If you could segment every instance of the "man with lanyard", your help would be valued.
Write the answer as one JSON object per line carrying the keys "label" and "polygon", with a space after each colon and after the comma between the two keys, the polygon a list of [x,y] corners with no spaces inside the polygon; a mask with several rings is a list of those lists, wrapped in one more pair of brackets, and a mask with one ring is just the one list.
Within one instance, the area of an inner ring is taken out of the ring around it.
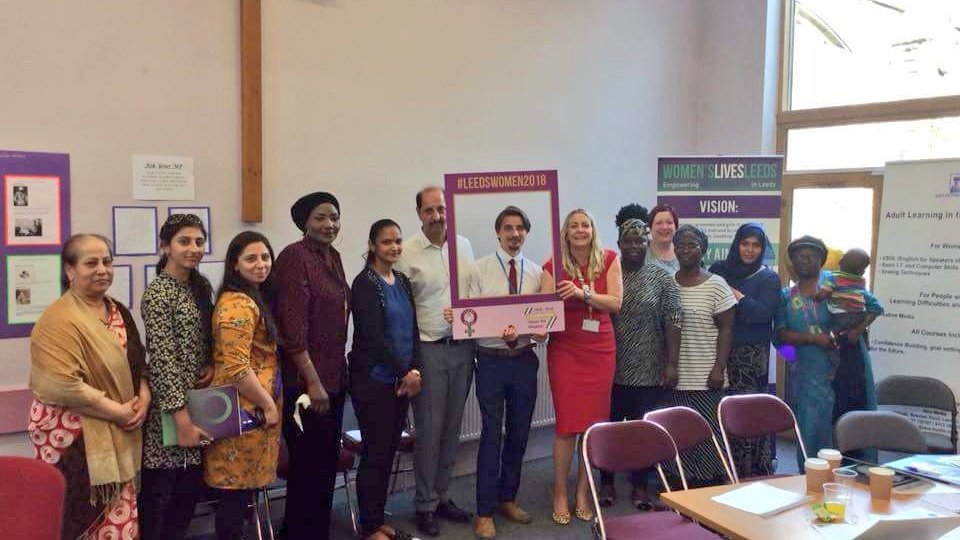
{"label": "man with lanyard", "polygon": [[[513,324],[504,328],[500,337],[479,339],[476,378],[476,392],[482,416],[482,431],[477,460],[477,516],[473,532],[480,539],[492,539],[497,535],[492,515],[496,509],[509,520],[520,523],[530,523],[530,515],[516,504],[522,464],[537,396],[537,374],[539,363],[529,335],[519,335]],[[470,280],[470,298],[499,297],[520,294],[537,294],[540,290],[542,268],[522,255],[522,247],[531,223],[522,210],[514,206],[508,206],[496,218],[495,225],[499,246],[495,252],[477,261]],[[502,430],[506,417],[506,435]],[[546,336],[536,336],[539,342]]]}
{"label": "man with lanyard", "polygon": [[[408,276],[412,286],[421,341],[422,383],[420,394],[412,400],[417,433],[414,455],[416,519],[418,530],[424,534],[435,536],[440,534],[436,516],[460,523],[470,522],[471,514],[457,507],[446,494],[456,457],[465,403],[473,377],[475,346],[474,340],[453,340],[450,321],[451,297],[444,194],[440,187],[426,187],[416,195],[417,210],[422,224],[421,231],[406,243],[396,268]],[[465,292],[473,261],[473,250],[467,239],[457,236],[459,289]]]}

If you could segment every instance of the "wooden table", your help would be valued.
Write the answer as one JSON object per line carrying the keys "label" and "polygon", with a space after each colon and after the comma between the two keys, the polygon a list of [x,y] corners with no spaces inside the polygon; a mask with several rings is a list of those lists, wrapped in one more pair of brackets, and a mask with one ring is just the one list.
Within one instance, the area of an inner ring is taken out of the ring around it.
{"label": "wooden table", "polygon": [[[815,529],[812,506],[821,499],[817,493],[817,500],[770,517],[766,518],[713,501],[712,497],[732,490],[745,484],[736,485],[726,485],[662,493],[659,498],[666,504],[683,514],[722,534],[733,538],[754,540],[763,539],[799,539],[823,540],[823,536]],[[870,515],[885,516],[914,507],[943,511],[943,509],[921,500],[921,495],[908,495],[894,494],[891,501],[879,501],[871,499],[868,486],[856,482],[854,490],[852,508],[860,520]],[[806,476],[800,475],[766,480],[762,480],[769,485],[786,490],[801,493],[806,491]],[[951,538],[957,533],[950,533]]]}

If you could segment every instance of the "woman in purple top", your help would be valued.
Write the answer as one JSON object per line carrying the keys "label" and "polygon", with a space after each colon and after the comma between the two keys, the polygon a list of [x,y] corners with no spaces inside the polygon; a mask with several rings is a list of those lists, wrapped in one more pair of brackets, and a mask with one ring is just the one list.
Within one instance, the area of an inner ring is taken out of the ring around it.
{"label": "woman in purple top", "polygon": [[[284,400],[284,435],[290,455],[285,518],[288,539],[325,539],[329,537],[330,515],[340,442],[346,383],[345,349],[350,302],[350,289],[345,277],[340,255],[332,245],[341,228],[339,201],[327,192],[316,192],[302,197],[290,208],[293,221],[305,235],[301,240],[287,246],[279,255],[274,266],[276,293],[275,309],[278,326],[286,396]],[[296,399],[304,392],[310,397],[310,407],[301,410],[302,429],[292,420]]]}

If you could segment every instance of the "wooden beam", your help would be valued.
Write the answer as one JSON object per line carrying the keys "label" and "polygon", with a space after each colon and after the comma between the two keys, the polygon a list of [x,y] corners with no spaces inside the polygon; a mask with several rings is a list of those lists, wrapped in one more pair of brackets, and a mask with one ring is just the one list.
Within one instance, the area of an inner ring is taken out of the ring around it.
{"label": "wooden beam", "polygon": [[241,4],[241,127],[242,195],[241,220],[247,222],[262,222],[262,106],[261,83],[261,0],[240,0]]}
{"label": "wooden beam", "polygon": [[778,115],[778,125],[787,129],[834,126],[865,123],[909,120],[942,117],[960,116],[960,95],[947,96],[844,106],[827,107],[803,110],[781,111]]}

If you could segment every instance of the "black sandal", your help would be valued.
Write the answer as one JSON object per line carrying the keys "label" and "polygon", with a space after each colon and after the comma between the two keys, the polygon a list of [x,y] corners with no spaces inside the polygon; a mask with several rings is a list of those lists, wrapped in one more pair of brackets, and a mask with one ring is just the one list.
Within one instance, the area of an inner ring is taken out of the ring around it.
{"label": "black sandal", "polygon": [[645,489],[642,490],[634,489],[631,496],[631,501],[634,507],[639,511],[647,512],[655,509],[655,505],[651,500],[648,493]]}
{"label": "black sandal", "polygon": [[605,508],[610,507],[613,505],[616,499],[616,493],[615,486],[611,484],[602,484],[598,498],[598,502],[600,506]]}

